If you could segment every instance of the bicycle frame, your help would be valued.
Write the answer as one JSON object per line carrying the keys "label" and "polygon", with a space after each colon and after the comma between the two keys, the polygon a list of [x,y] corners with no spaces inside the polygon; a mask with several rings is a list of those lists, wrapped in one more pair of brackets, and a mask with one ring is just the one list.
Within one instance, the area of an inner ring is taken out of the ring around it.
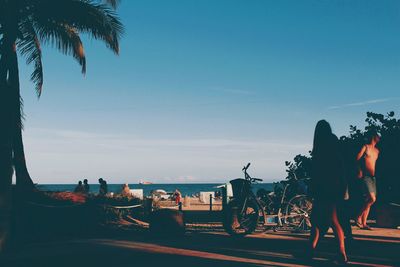
{"label": "bicycle frame", "polygon": [[[286,223],[286,217],[283,217],[282,214],[282,208],[283,208],[286,196],[287,189],[289,186],[289,184],[286,184],[284,188],[280,202],[278,211],[276,215],[275,215],[277,218],[277,224],[278,226],[282,226]],[[285,220],[283,223],[282,220],[283,219]]]}
{"label": "bicycle frame", "polygon": [[259,200],[255,195],[251,189],[251,185],[256,181],[262,181],[261,179],[253,178],[247,173],[247,170],[250,165],[250,163],[242,169],[244,173],[245,179],[247,181],[250,183],[250,186],[248,194],[246,196],[243,201],[242,206],[240,209],[240,212],[243,213],[247,203],[251,197],[254,200],[257,206],[258,210],[258,217],[262,217],[263,221],[263,225],[266,225],[267,223],[267,218],[264,207]]}
{"label": "bicycle frame", "polygon": [[[281,198],[276,198],[276,202],[279,206],[277,210],[275,209],[276,214],[271,215],[267,215],[266,205],[258,198],[256,196],[252,190],[252,184],[258,181],[263,181],[260,179],[251,177],[247,170],[250,165],[250,163],[241,170],[244,172],[244,179],[236,179],[231,181],[237,193],[234,193],[234,206],[232,206],[238,213],[246,217],[241,218],[248,218],[259,226],[262,224],[267,230],[267,227],[273,227],[274,230],[277,227],[284,227],[286,226],[298,228],[298,219],[289,219],[292,218],[299,218],[299,212],[297,213],[288,212],[292,207],[298,207],[291,202],[298,197],[305,197],[305,195],[296,195],[289,200],[286,198],[291,184],[289,183],[284,184]],[[301,211],[300,218],[309,218],[308,217],[308,211],[297,208],[296,210]],[[305,220],[301,219],[301,224],[307,223]],[[251,214],[252,218],[246,216]]]}

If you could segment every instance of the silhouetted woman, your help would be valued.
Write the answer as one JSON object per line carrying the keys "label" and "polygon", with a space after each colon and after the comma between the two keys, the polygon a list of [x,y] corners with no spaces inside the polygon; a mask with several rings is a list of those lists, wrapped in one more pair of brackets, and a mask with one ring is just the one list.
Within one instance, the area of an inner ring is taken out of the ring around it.
{"label": "silhouetted woman", "polygon": [[339,246],[339,256],[338,261],[342,263],[348,262],[345,250],[344,235],[343,230],[338,220],[337,209],[338,203],[344,200],[345,188],[344,175],[343,166],[339,151],[338,139],[332,132],[330,125],[327,121],[322,120],[317,123],[315,130],[312,154],[312,171],[311,175],[313,203],[313,209],[311,217],[312,225],[310,239],[310,256],[312,256],[317,246],[320,236],[324,234],[326,228],[332,227]]}

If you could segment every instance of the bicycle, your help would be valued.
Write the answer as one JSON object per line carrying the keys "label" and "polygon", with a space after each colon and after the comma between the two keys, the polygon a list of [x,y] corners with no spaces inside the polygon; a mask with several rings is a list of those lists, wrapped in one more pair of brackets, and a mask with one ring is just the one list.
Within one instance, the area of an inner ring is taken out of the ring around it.
{"label": "bicycle", "polygon": [[304,232],[310,230],[311,226],[310,216],[312,209],[312,201],[306,194],[302,193],[301,194],[295,193],[295,195],[288,200],[288,191],[297,192],[297,190],[288,190],[292,187],[299,184],[300,182],[304,182],[305,179],[299,180],[293,172],[294,184],[287,181],[280,182],[284,184],[281,196],[275,190],[267,195],[262,195],[258,197],[262,203],[269,218],[273,217],[275,222],[268,225],[268,229],[272,229],[275,231],[279,229],[289,228],[297,232]]}
{"label": "bicycle", "polygon": [[[253,193],[251,185],[262,180],[258,178],[252,178],[247,171],[250,166],[249,162],[242,170],[244,173],[244,179],[240,178],[229,181],[232,187],[233,195],[224,206],[224,217],[223,224],[225,231],[234,236],[243,236],[254,232],[260,224],[266,230],[272,227],[281,227],[286,224],[299,229],[309,227],[309,216],[311,209],[310,202],[305,195],[298,195],[292,198],[287,204],[284,200],[288,186],[284,187],[284,193],[277,214],[269,214],[268,203],[265,203]],[[286,207],[285,214],[282,214],[283,207]]]}

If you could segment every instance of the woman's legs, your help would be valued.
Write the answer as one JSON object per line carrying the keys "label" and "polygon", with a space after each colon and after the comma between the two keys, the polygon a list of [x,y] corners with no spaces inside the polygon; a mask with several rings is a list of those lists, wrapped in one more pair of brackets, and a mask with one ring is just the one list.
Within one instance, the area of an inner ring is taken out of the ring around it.
{"label": "woman's legs", "polygon": [[345,249],[344,234],[343,230],[338,220],[337,209],[335,205],[332,211],[332,226],[333,230],[338,242],[339,247],[339,251],[342,257],[343,262],[344,261],[347,261],[347,257]]}
{"label": "woman's legs", "polygon": [[319,239],[320,235],[320,230],[318,226],[316,226],[312,225],[310,236],[310,247],[311,251],[315,250],[318,244]]}
{"label": "woman's legs", "polygon": [[323,219],[326,217],[326,210],[322,204],[314,201],[313,206],[313,210],[311,216],[311,225],[312,223],[309,242],[309,256],[311,259],[317,246],[321,235],[323,235],[326,231],[327,227],[324,227],[322,222],[326,220]]}

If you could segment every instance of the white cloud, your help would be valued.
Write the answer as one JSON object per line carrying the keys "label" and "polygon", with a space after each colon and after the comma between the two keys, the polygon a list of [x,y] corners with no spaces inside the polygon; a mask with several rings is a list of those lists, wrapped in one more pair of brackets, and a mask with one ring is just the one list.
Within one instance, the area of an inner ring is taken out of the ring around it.
{"label": "white cloud", "polygon": [[252,174],[270,181],[282,178],[285,174],[284,161],[292,159],[297,153],[306,153],[310,148],[310,144],[298,143],[294,140],[249,140],[211,139],[151,139],[123,134],[109,134],[32,128],[27,130],[25,137],[28,164],[33,175],[39,183],[73,182],[79,178],[85,177],[93,179],[101,176],[107,177],[110,182],[136,182],[142,179],[150,179],[155,182],[219,182],[230,177],[237,177],[241,175],[241,167],[248,162],[253,162]]}
{"label": "white cloud", "polygon": [[341,105],[339,105],[328,107],[329,110],[336,109],[338,109],[350,107],[365,106],[373,104],[382,103],[388,102],[399,98],[382,98],[380,99],[375,99],[359,102],[350,103]]}
{"label": "white cloud", "polygon": [[254,95],[254,91],[253,91],[246,89],[239,89],[227,88],[220,86],[214,86],[209,88],[211,89],[211,90],[219,92],[231,94],[236,95]]}

